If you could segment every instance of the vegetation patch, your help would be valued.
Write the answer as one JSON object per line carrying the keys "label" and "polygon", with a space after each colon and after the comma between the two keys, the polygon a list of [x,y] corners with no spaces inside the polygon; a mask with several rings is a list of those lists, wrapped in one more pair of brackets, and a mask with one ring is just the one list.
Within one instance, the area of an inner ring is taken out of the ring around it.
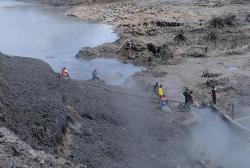
{"label": "vegetation patch", "polygon": [[235,26],[236,24],[236,16],[234,15],[227,15],[229,16],[221,17],[214,17],[209,21],[209,25],[213,28],[222,28],[226,26]]}

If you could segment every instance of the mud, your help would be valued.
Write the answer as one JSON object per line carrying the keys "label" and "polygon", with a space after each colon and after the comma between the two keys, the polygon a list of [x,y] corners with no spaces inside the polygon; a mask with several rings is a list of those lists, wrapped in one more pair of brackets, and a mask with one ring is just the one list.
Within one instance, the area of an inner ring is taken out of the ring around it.
{"label": "mud", "polygon": [[[124,168],[144,167],[175,167],[183,165],[191,167],[197,163],[190,163],[190,159],[198,163],[203,163],[202,160],[196,158],[189,154],[189,150],[188,145],[190,136],[187,127],[194,122],[190,113],[185,112],[184,107],[178,103],[170,103],[169,107],[171,110],[167,112],[161,110],[156,99],[153,99],[146,93],[136,90],[99,84],[92,81],[74,81],[70,79],[62,79],[55,73],[51,69],[47,64],[42,61],[30,58],[12,57],[0,54],[1,96],[1,110],[0,147],[4,152],[0,153],[0,162],[7,167],[13,166],[40,167],[81,167],[99,168],[104,167]],[[12,162],[8,162],[11,158]]]}
{"label": "mud", "polygon": [[[77,163],[83,163],[94,165],[104,164],[103,159],[97,156],[102,155],[104,158],[111,145],[104,144],[110,142],[103,140],[104,136],[108,136],[113,132],[108,128],[117,129],[122,123],[112,109],[110,102],[109,94],[104,89],[100,89],[88,86],[76,81],[60,79],[57,74],[53,72],[49,65],[39,60],[29,58],[11,57],[1,54],[0,59],[1,92],[0,96],[1,104],[1,125],[7,128],[16,134],[20,139],[29,144],[33,148],[37,150],[43,150],[52,154],[58,154]],[[72,154],[67,154],[67,147],[72,148]],[[70,141],[74,138],[74,144]],[[75,133],[77,136],[73,136]]]}
{"label": "mud", "polygon": [[[98,22],[102,22],[113,25],[120,38],[116,42],[93,48],[82,48],[76,56],[78,58],[111,57],[115,57],[127,62],[131,62],[137,65],[144,65],[150,69],[139,74],[135,74],[134,77],[138,82],[146,85],[145,90],[151,87],[155,81],[162,81],[166,86],[168,91],[181,95],[181,88],[187,86],[193,89],[197,94],[195,99],[200,102],[209,103],[211,98],[209,94],[210,87],[201,87],[205,81],[199,77],[207,70],[221,74],[221,77],[224,82],[225,90],[219,93],[220,97],[225,97],[229,96],[228,91],[239,99],[243,96],[229,87],[229,77],[227,69],[237,59],[241,59],[246,60],[244,56],[249,55],[249,44],[250,40],[249,29],[249,24],[250,6],[249,1],[223,1],[225,0],[215,1],[211,0],[205,1],[190,0],[186,1],[170,1],[166,0],[156,1],[137,0],[135,1],[113,1],[109,3],[85,3],[72,6],[65,11],[65,15],[78,17],[89,21]],[[246,65],[243,63],[236,63],[238,67],[238,76],[243,77],[246,72]],[[221,104],[224,99],[217,104],[223,108],[229,108],[228,105],[234,100],[230,97],[227,102]],[[170,81],[176,83],[177,87],[173,90],[169,90]],[[216,78],[212,82],[210,78],[206,85],[216,84],[220,84]],[[198,62],[204,66],[198,69],[194,72]],[[160,73],[169,73],[161,77],[154,76]],[[184,98],[177,96],[180,101]],[[223,65],[217,63],[219,59]],[[174,71],[169,68],[174,68]],[[193,58],[197,59],[196,62]]]}
{"label": "mud", "polygon": [[67,118],[69,115],[67,108],[63,104],[62,98],[60,93],[61,89],[60,79],[56,78],[57,74],[55,74],[49,66],[41,61],[34,59],[11,57],[5,56],[1,54],[0,66],[1,86],[1,92],[0,96],[1,104],[1,126],[5,126],[11,130],[34,147],[36,149],[43,149],[52,151],[62,140],[63,129],[67,123]]}
{"label": "mud", "polygon": [[[247,67],[245,64],[248,60],[250,36],[249,31],[249,20],[250,6],[249,1],[200,1],[192,0],[175,2],[166,0],[156,1],[149,1],[128,1],[114,2],[106,4],[94,4],[90,5],[84,4],[75,6],[65,12],[68,14],[72,14],[83,19],[87,19],[91,21],[104,22],[115,26],[115,31],[119,33],[120,39],[113,44],[117,50],[114,52],[117,58],[136,64],[148,66],[148,70],[134,75],[135,80],[144,85],[146,90],[150,89],[155,81],[159,81],[163,83],[169,92],[174,92],[181,96],[182,88],[186,86],[195,91],[195,100],[209,104],[211,100],[211,86],[216,85],[220,88],[218,93],[219,99],[217,105],[226,110],[230,110],[230,104],[238,99],[243,101],[244,97],[240,92],[239,87],[232,87],[230,84],[230,77],[228,69],[231,66],[237,67],[237,71],[231,73],[242,79],[246,75],[248,79]],[[209,79],[201,78],[203,72],[208,70],[213,73],[221,74],[220,77],[214,77]],[[78,58],[85,58],[89,55],[83,48],[77,55]],[[184,97],[172,95],[182,101]],[[154,75],[163,73],[168,73],[160,77]],[[236,85],[242,85],[243,80],[239,80]],[[96,52],[97,54],[101,47],[99,46]],[[248,92],[246,87],[242,88]],[[112,54],[105,54],[106,57]],[[174,82],[176,86],[172,87]]]}
{"label": "mud", "polygon": [[[104,22],[116,26],[115,30],[119,33],[120,39],[113,44],[117,49],[115,52],[118,58],[128,60],[136,64],[149,65],[167,64],[177,62],[187,55],[198,57],[213,54],[214,51],[231,49],[239,47],[249,42],[249,36],[237,27],[244,25],[244,20],[247,20],[247,12],[249,12],[244,4],[238,5],[229,2],[219,1],[221,2],[208,1],[206,6],[202,2],[192,1],[184,2],[181,1],[177,3],[166,1],[153,1],[149,2],[143,1],[126,1],[101,4],[86,5],[86,4],[76,6],[65,13],[93,21]],[[77,54],[78,58],[88,56],[83,49]],[[218,14],[218,16],[214,16],[211,12],[215,10],[221,10]],[[192,5],[192,10],[187,9]]]}
{"label": "mud", "polygon": [[[250,105],[247,101],[249,96],[248,86],[244,81],[249,79],[249,43],[250,39],[249,30],[249,3],[245,1],[191,1],[139,1],[122,1],[109,3],[83,4],[74,6],[65,12],[68,16],[74,16],[93,21],[109,23],[115,26],[115,30],[119,33],[120,37],[115,43],[93,48],[84,48],[77,53],[78,58],[89,58],[100,57],[103,52],[106,57],[115,57],[135,64],[149,66],[148,70],[136,74],[134,78],[145,90],[149,91],[156,80],[163,84],[169,96],[173,99],[183,101],[182,90],[185,85],[194,91],[195,101],[209,103],[211,99],[211,85],[218,85],[218,106],[228,109],[232,101],[237,101],[242,109]],[[184,112],[181,106],[173,106],[173,113],[162,113],[152,101],[131,98],[126,95],[112,95],[105,89],[98,89],[80,82],[68,81],[56,79],[62,86],[60,93],[54,92],[55,98],[49,100],[53,102],[58,101],[63,112],[59,114],[61,123],[52,122],[48,127],[58,128],[58,134],[49,136],[52,141],[56,140],[57,135],[62,138],[51,146],[36,136],[29,139],[29,143],[35,147],[51,151],[59,146],[59,154],[74,162],[83,162],[89,167],[163,167],[167,166],[172,167],[184,166],[189,167],[218,167],[206,160],[198,161],[190,155],[185,146],[189,138],[184,126],[185,120],[191,117]],[[11,93],[8,84],[14,77],[2,80],[3,95]],[[14,131],[18,126],[12,128],[10,123],[16,123],[10,118],[15,116],[10,115],[5,126]],[[9,111],[11,103],[2,103],[1,108],[5,111]],[[34,131],[20,122],[21,127],[25,127],[30,134]],[[237,71],[229,73],[228,68],[237,66]],[[24,85],[18,82],[14,86],[27,86],[31,84],[26,81]],[[25,140],[25,136],[21,134],[19,129],[18,135]],[[15,90],[14,94],[18,93],[19,88]],[[125,88],[115,88],[121,91]],[[55,111],[57,117],[58,105]],[[45,94],[48,83],[46,83]],[[27,100],[24,95],[22,99]],[[241,98],[245,94],[245,99]],[[5,115],[1,119],[5,120]],[[37,144],[41,142],[41,147]]]}

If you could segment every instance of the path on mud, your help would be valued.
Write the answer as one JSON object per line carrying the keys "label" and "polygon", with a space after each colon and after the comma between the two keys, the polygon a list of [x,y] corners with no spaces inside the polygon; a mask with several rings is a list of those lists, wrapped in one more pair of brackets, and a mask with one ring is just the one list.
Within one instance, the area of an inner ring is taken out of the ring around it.
{"label": "path on mud", "polygon": [[[148,168],[155,168],[176,166],[176,163],[180,163],[187,155],[187,151],[184,138],[185,132],[180,126],[180,124],[176,123],[176,118],[180,117],[181,113],[168,113],[161,110],[156,102],[150,101],[147,99],[140,98],[132,96],[119,94],[112,96],[112,101],[116,112],[124,119],[126,124],[123,129],[123,135],[119,137],[117,143],[119,143],[125,151],[127,158],[125,159],[127,167]],[[131,94],[142,94],[134,90],[129,90],[123,88],[122,91]]]}

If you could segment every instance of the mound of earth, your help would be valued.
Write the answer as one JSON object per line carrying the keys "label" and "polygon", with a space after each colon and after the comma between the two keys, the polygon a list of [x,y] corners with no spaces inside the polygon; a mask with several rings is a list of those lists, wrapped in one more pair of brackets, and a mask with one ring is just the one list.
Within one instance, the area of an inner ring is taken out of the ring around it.
{"label": "mound of earth", "polygon": [[1,54],[0,57],[0,102],[1,112],[0,125],[8,128],[18,135],[22,139],[32,145],[36,149],[40,149],[52,151],[56,148],[57,145],[61,143],[63,135],[63,131],[68,121],[69,116],[69,112],[63,102],[61,93],[62,85],[56,74],[52,70],[49,65],[39,60],[27,58],[11,57]]}
{"label": "mound of earth", "polygon": [[[99,165],[104,163],[103,159],[106,155],[109,156],[110,149],[112,145],[112,139],[105,140],[104,136],[109,137],[113,130],[122,123],[112,108],[109,94],[105,89],[92,86],[79,81],[79,82],[68,79],[62,79],[51,69],[49,65],[40,60],[29,58],[13,57],[7,56],[1,53],[0,56],[0,126],[5,127],[17,135],[20,139],[31,146],[34,150],[42,150],[54,154],[58,154],[75,162],[82,163]],[[103,158],[98,157],[102,155]]]}

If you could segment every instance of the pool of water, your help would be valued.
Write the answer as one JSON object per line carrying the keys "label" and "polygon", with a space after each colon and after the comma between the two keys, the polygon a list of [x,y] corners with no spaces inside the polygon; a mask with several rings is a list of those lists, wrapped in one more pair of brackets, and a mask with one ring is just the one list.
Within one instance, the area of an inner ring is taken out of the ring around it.
{"label": "pool of water", "polygon": [[199,123],[191,130],[192,135],[191,146],[194,154],[198,155],[203,159],[205,158],[213,161],[222,166],[226,168],[249,168],[250,162],[250,151],[249,140],[239,134],[231,129],[217,114],[213,112],[208,109],[196,109],[195,112],[199,119]]}
{"label": "pool of water", "polygon": [[88,60],[80,61],[75,59],[75,55],[81,47],[93,47],[106,42],[112,42],[116,40],[117,36],[113,31],[111,26],[102,24],[95,24],[82,21],[76,18],[71,18],[64,16],[55,8],[42,6],[37,4],[17,2],[13,0],[0,0],[0,51],[7,54],[20,56],[31,57],[41,59],[49,63],[54,70],[58,72],[60,71],[62,67],[68,67],[71,77],[75,79],[89,79],[93,69],[97,68],[101,78],[104,78],[109,84],[122,85],[128,78],[130,76],[141,69],[141,68],[129,64],[125,64],[115,59],[108,59],[100,58],[92,60]]}

